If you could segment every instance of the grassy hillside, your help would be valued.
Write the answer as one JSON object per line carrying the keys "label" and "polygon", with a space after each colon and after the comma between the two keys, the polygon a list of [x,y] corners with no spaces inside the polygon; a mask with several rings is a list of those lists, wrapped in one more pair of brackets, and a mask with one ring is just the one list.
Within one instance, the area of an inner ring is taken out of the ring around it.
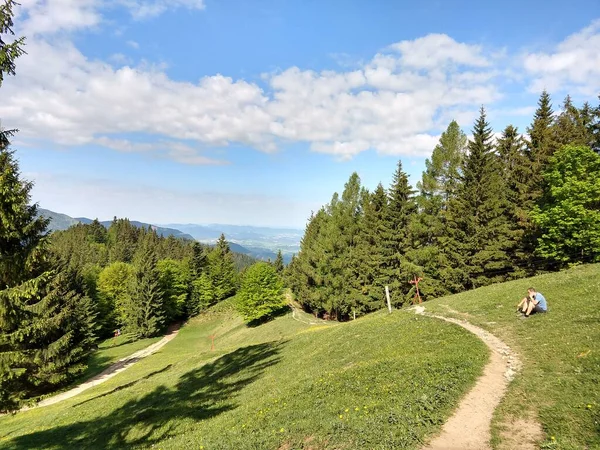
{"label": "grassy hillside", "polygon": [[[487,348],[479,341],[460,327],[399,310],[392,314],[378,313],[347,324],[309,326],[287,315],[255,328],[246,327],[232,309],[230,303],[224,303],[183,327],[178,336],[161,350],[105,383],[60,404],[0,418],[0,447],[9,449],[26,448],[120,448],[137,447],[231,449],[418,448],[426,436],[436,431],[480,373],[487,359]],[[210,351],[210,335],[216,335],[214,352]]]}
{"label": "grassy hillside", "polygon": [[[600,449],[600,264],[579,267],[560,273],[554,273],[483,288],[465,293],[428,302],[425,307],[430,311],[452,316],[462,317],[496,334],[521,354],[524,365],[523,374],[515,380],[497,412],[493,423],[494,443],[499,446],[511,432],[509,418],[538,417],[545,433],[543,448],[578,449]],[[530,285],[545,295],[549,305],[549,313],[520,320],[515,311],[516,305]],[[452,309],[461,313],[452,313]]]}

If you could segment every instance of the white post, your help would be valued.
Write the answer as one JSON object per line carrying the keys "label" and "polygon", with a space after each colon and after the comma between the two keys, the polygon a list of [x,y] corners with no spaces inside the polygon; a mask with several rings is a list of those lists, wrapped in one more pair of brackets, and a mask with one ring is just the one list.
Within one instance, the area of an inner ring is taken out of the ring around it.
{"label": "white post", "polygon": [[387,300],[387,304],[389,312],[390,314],[392,311],[391,302],[390,300],[389,289],[387,285],[385,287],[386,298]]}

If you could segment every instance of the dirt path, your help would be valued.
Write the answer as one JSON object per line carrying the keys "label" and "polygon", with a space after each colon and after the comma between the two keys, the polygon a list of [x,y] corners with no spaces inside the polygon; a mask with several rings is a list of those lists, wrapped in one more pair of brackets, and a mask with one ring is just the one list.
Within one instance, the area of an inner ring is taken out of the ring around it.
{"label": "dirt path", "polygon": [[488,347],[491,351],[490,360],[484,369],[483,375],[477,380],[476,384],[467,395],[463,398],[456,411],[444,425],[440,434],[424,447],[424,450],[481,450],[490,449],[490,443],[491,435],[490,428],[493,412],[500,402],[507,388],[508,384],[520,369],[521,364],[516,354],[501,340],[484,330],[464,320],[455,319],[426,313],[423,306],[414,307],[416,314],[422,314],[459,325],[479,337]]}
{"label": "dirt path", "polygon": [[168,333],[159,341],[124,358],[109,367],[99,374],[74,388],[54,396],[48,398],[40,402],[32,408],[22,408],[23,411],[29,409],[52,405],[62,401],[73,397],[90,388],[96,386],[105,382],[111,378],[124,371],[140,360],[154,353],[176,337],[180,328],[180,324],[170,327]]}

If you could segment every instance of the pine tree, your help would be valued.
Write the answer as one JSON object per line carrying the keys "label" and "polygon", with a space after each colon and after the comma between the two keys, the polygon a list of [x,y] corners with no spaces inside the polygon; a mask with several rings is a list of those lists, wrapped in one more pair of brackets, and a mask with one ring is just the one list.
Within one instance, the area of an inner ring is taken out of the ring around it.
{"label": "pine tree", "polygon": [[509,125],[504,130],[502,136],[498,139],[496,147],[500,160],[500,166],[502,177],[504,181],[507,205],[506,212],[510,233],[511,246],[506,249],[515,268],[514,277],[526,276],[525,268],[530,254],[525,236],[528,226],[528,218],[531,208],[531,204],[528,200],[527,178],[531,172],[530,162],[526,153],[526,141],[520,136],[516,127]]}
{"label": "pine tree", "polygon": [[445,254],[441,250],[439,238],[445,234],[446,216],[450,200],[455,197],[460,181],[462,163],[466,154],[467,138],[456,121],[452,121],[445,132],[441,135],[439,144],[434,149],[430,160],[426,160],[426,168],[422,176],[422,181],[418,183],[419,194],[416,198],[419,213],[414,215],[409,226],[410,248],[405,255],[412,265],[415,275],[424,277],[419,286],[421,295],[425,299],[446,295],[449,291],[442,273],[449,264]]}
{"label": "pine tree", "polygon": [[372,195],[365,189],[361,195],[361,215],[358,221],[358,234],[356,238],[355,246],[351,254],[351,264],[354,268],[354,276],[347,281],[353,285],[352,295],[354,312],[360,315],[381,308],[384,304],[384,289],[386,277],[384,271],[384,254],[383,245],[388,202],[387,193],[380,183]]}
{"label": "pine tree", "polygon": [[56,274],[49,266],[46,248],[46,234],[47,220],[37,216],[37,205],[29,205],[32,183],[20,181],[18,166],[10,149],[2,146],[0,150],[0,287],[0,387],[0,412],[18,408],[21,401],[49,391],[80,373],[95,339],[94,311],[88,299],[82,297],[72,290],[66,274]]}
{"label": "pine tree", "polygon": [[23,49],[25,42],[25,37],[20,37],[10,44],[6,44],[2,39],[2,35],[14,35],[13,26],[14,8],[19,4],[14,0],[5,0],[0,6],[0,88],[2,85],[5,74],[10,75],[15,75],[16,71],[16,67],[15,63],[16,59],[25,53]]}
{"label": "pine tree", "polygon": [[283,272],[285,267],[284,265],[283,258],[281,250],[278,250],[278,252],[274,263],[274,267],[277,273],[281,275]]}
{"label": "pine tree", "polygon": [[577,145],[589,145],[589,139],[588,130],[586,127],[586,118],[582,116],[582,112],[573,105],[571,98],[567,95],[564,101],[562,111],[556,120],[554,126],[554,138],[557,145],[557,148],[568,144]]}
{"label": "pine tree", "polygon": [[156,233],[150,230],[144,230],[142,240],[136,252],[134,264],[135,272],[130,295],[130,303],[126,306],[125,316],[126,322],[125,327],[127,331],[140,338],[154,336],[163,330],[166,320],[162,294],[159,285],[159,275],[157,269],[156,245],[158,241]]}
{"label": "pine tree", "polygon": [[494,153],[491,128],[487,121],[483,106],[473,129],[473,140],[468,143],[469,152],[463,163],[461,182],[456,197],[450,201],[448,212],[447,235],[441,239],[443,248],[451,264],[447,274],[449,284],[452,290],[469,289],[503,279],[512,268],[506,249],[510,246],[510,232],[506,215],[506,207],[505,191],[498,158]]}
{"label": "pine tree", "polygon": [[387,212],[384,222],[383,243],[384,265],[385,283],[389,285],[393,304],[402,306],[406,301],[406,296],[410,290],[411,286],[409,282],[414,272],[414,267],[410,266],[405,256],[409,249],[409,225],[413,216],[417,211],[413,190],[409,183],[407,174],[403,171],[401,161],[399,161],[388,194],[389,198]]}
{"label": "pine tree", "polygon": [[225,299],[233,295],[236,291],[237,279],[234,263],[233,256],[228,243],[222,233],[215,247],[209,255],[209,272],[212,285],[214,290],[215,298],[217,302]]}
{"label": "pine tree", "polygon": [[190,263],[190,270],[192,278],[195,279],[199,278],[201,274],[207,270],[208,266],[208,257],[205,248],[198,242],[194,242],[192,246],[192,257]]}
{"label": "pine tree", "polygon": [[127,219],[117,219],[116,216],[108,230],[108,241],[110,262],[115,262],[119,261],[129,263],[133,262],[135,251],[138,246],[138,242],[142,237],[146,230],[139,230]]}
{"label": "pine tree", "polygon": [[528,183],[529,201],[535,203],[543,193],[543,173],[547,164],[548,160],[553,154],[557,147],[555,140],[554,127],[554,113],[549,94],[544,90],[538,101],[538,107],[534,115],[534,119],[532,125],[528,128],[529,140],[527,154],[530,160],[531,173],[527,175]]}

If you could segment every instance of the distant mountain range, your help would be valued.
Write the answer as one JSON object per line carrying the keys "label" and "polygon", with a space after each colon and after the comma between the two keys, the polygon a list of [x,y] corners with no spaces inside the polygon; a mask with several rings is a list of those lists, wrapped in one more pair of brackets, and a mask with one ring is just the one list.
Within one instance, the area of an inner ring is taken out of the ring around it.
{"label": "distant mountain range", "polygon": [[[289,263],[293,254],[298,252],[300,242],[304,231],[297,229],[276,228],[217,224],[200,225],[196,224],[168,224],[159,226],[132,220],[133,225],[139,227],[151,227],[160,235],[165,237],[172,236],[183,239],[194,240],[209,244],[214,244],[221,234],[225,235],[232,251],[248,255],[261,260],[275,260],[278,249],[282,251],[284,262]],[[90,224],[92,219],[81,217],[74,218],[67,215],[38,207],[38,214],[50,219],[49,229],[52,231],[65,230],[78,223]],[[100,221],[100,223],[108,228],[113,220]]]}

